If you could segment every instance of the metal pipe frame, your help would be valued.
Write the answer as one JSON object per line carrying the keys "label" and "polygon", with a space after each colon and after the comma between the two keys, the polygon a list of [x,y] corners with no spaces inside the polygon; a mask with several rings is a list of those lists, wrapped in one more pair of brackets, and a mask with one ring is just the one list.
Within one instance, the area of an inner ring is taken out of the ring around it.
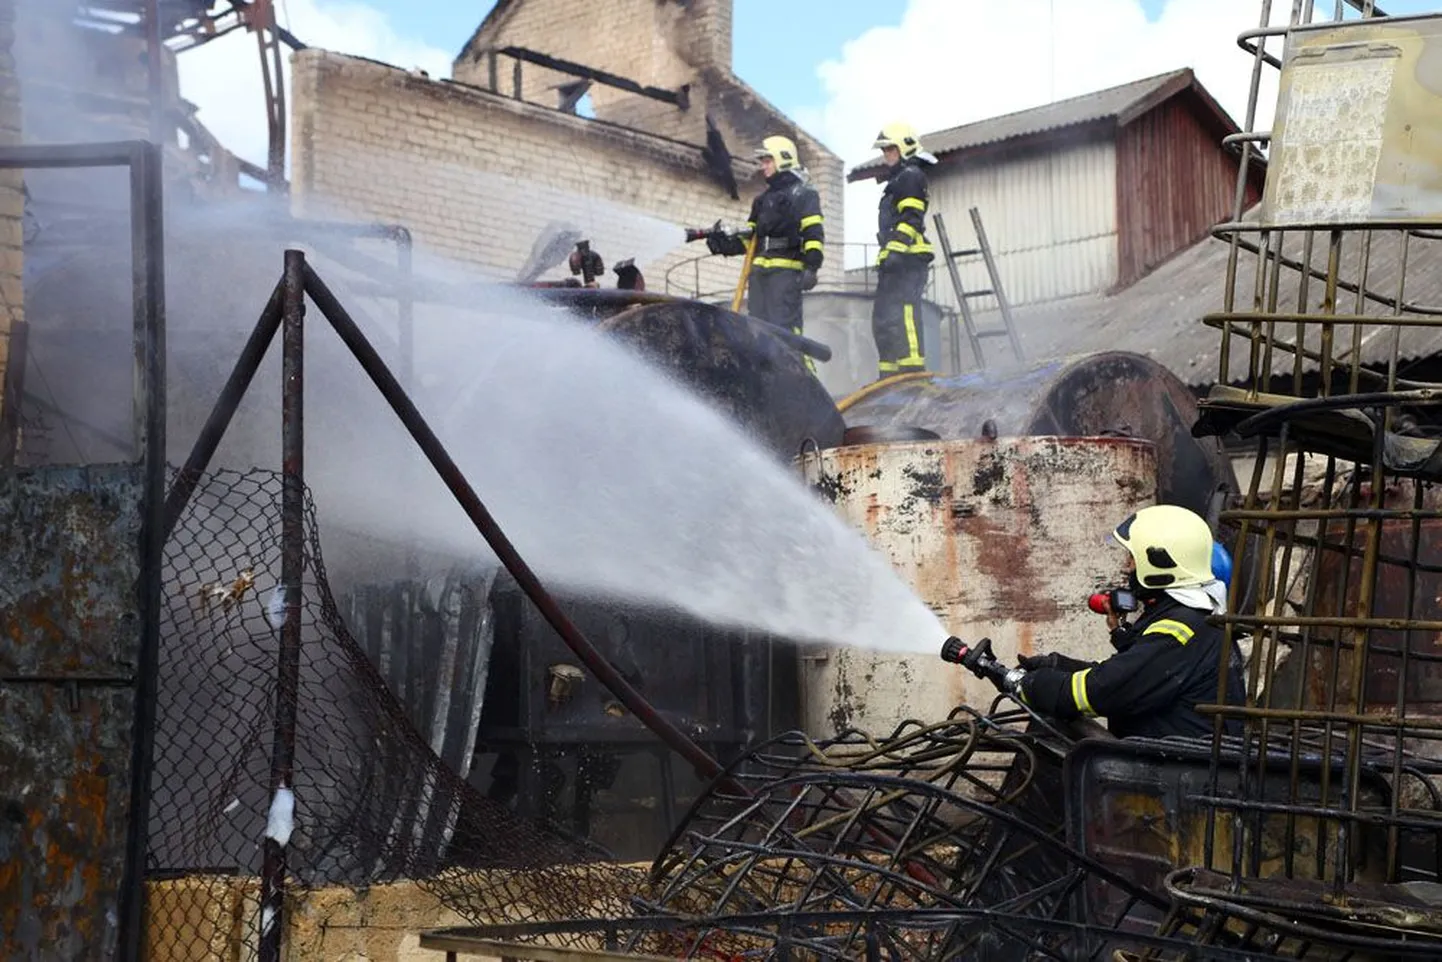
{"label": "metal pipe frame", "polygon": [[[1271,141],[1267,132],[1255,130],[1262,69],[1284,65],[1276,42],[1300,28],[1339,22],[1348,7],[1367,17],[1386,15],[1368,0],[1337,0],[1324,15],[1311,0],[1293,0],[1286,24],[1272,25],[1272,0],[1259,0],[1260,22],[1237,39],[1251,59],[1252,75],[1243,131],[1224,140],[1241,153],[1231,218],[1212,232],[1229,245],[1221,308],[1201,320],[1219,331],[1218,383],[1240,385],[1251,398],[1284,396],[1289,401],[1244,417],[1231,430],[1256,442],[1254,475],[1241,505],[1220,512],[1220,520],[1238,525],[1236,571],[1244,570],[1245,554],[1259,552],[1254,586],[1233,582],[1218,665],[1224,677],[1235,641],[1250,635],[1246,704],[1226,704],[1221,685],[1215,705],[1198,707],[1215,718],[1209,787],[1198,801],[1211,809],[1202,858],[1234,892],[1265,872],[1321,879],[1327,895],[1346,898],[1354,882],[1396,882],[1406,870],[1442,881],[1442,860],[1431,868],[1408,861],[1411,838],[1442,839],[1442,803],[1438,787],[1442,724],[1429,693],[1422,708],[1407,679],[1440,658],[1425,635],[1442,633],[1435,603],[1424,609],[1419,576],[1436,577],[1439,564],[1421,553],[1442,513],[1442,503],[1404,473],[1387,468],[1386,445],[1400,415],[1437,404],[1442,386],[1400,378],[1403,333],[1442,326],[1442,307],[1407,301],[1407,270],[1413,242],[1442,240],[1442,225],[1409,220],[1273,225],[1246,220],[1249,158]],[[1329,933],[1286,926],[1284,913],[1269,913],[1256,901],[1187,891],[1169,882],[1167,892],[1201,944],[1214,945],[1228,932],[1272,930],[1280,938],[1334,947],[1367,945],[1362,928]],[[1329,441],[1318,415],[1341,410],[1362,411],[1374,426],[1342,449]],[[1222,752],[1224,718],[1241,724],[1243,748],[1226,762]],[[1379,279],[1380,243],[1401,255],[1396,280]],[[1304,787],[1300,771],[1306,758],[1322,759],[1321,778]],[[1234,798],[1217,789],[1224,765],[1238,781]],[[1319,369],[1318,397],[1306,397],[1306,366]],[[1289,775],[1265,777],[1279,750]],[[1396,674],[1395,691],[1374,688],[1383,671]],[[1380,779],[1389,787],[1383,798],[1375,798],[1365,779]],[[1275,855],[1263,852],[1263,828],[1276,833]],[[1312,836],[1312,850],[1298,854],[1299,836]],[[1409,780],[1425,786],[1422,792],[1403,792]],[[1244,611],[1237,606],[1248,595],[1257,599]],[[1370,868],[1359,860],[1366,844]]]}
{"label": "metal pipe frame", "polygon": [[[277,658],[276,715],[272,753],[270,795],[273,807],[282,792],[295,790],[294,772],[301,638],[301,600],[305,567],[304,379],[305,258],[301,251],[287,250],[281,287],[282,341],[282,437],[281,578],[284,612]],[[259,946],[259,962],[281,962],[287,866],[286,839],[276,839],[268,829],[263,842],[263,864],[261,878],[261,928]]]}
{"label": "metal pipe frame", "polygon": [[147,817],[155,724],[164,533],[166,420],[163,210],[162,156],[160,146],[144,141],[113,142],[0,147],[0,169],[78,169],[96,167],[127,167],[129,178],[133,297],[132,410],[135,461],[140,465],[142,494],[139,570],[136,598],[140,640],[134,681],[135,701],[132,734],[130,810],[125,847],[125,867],[120,886],[118,958],[137,961],[141,956],[144,919],[144,871],[148,824]]}
{"label": "metal pipe frame", "polygon": [[305,291],[365,371],[488,544],[551,625],[587,668],[644,724],[693,766],[700,777],[708,779],[723,775],[719,763],[665,718],[601,655],[561,609],[505,535],[392,372],[333,293],[297,251],[287,251],[288,264],[292,254],[302,259]]}

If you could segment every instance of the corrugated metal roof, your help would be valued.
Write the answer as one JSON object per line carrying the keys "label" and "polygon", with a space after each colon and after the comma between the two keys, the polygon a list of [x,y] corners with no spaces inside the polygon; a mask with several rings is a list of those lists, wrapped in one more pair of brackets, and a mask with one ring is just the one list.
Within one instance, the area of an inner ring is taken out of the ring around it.
{"label": "corrugated metal roof", "polygon": [[[1024,350],[1036,361],[1104,350],[1127,350],[1151,356],[1192,386],[1210,385],[1217,379],[1222,332],[1201,322],[1202,315],[1223,310],[1228,244],[1210,237],[1185,250],[1136,283],[1111,295],[1092,295],[1013,309]],[[1411,239],[1406,257],[1405,317],[1427,317],[1427,325],[1401,328],[1399,360],[1417,359],[1442,352],[1442,317],[1428,317],[1415,308],[1442,308],[1442,248],[1434,241]],[[1368,299],[1360,311],[1384,322],[1393,308],[1379,299],[1395,297],[1403,264],[1401,233],[1394,231],[1374,231],[1366,261],[1367,288],[1377,299]],[[1276,311],[1318,313],[1326,285],[1314,276],[1308,283],[1304,308],[1297,307],[1300,270],[1283,266],[1279,279]],[[1363,327],[1361,351],[1364,363],[1384,366],[1392,351],[1393,327]],[[1234,305],[1237,311],[1251,311],[1257,271],[1257,257],[1243,250],[1239,256]],[[1344,235],[1340,279],[1353,285],[1362,275],[1364,232]],[[1234,382],[1246,376],[1250,346],[1246,337],[1233,337],[1229,377]],[[1337,325],[1334,330],[1334,356],[1342,356],[1352,348],[1353,326]],[[1293,232],[1284,247],[1283,256],[1301,263],[1303,239]],[[1339,313],[1358,312],[1355,293],[1339,289],[1336,306]],[[1326,269],[1326,235],[1315,240],[1312,270]],[[1271,369],[1279,375],[1292,373],[1292,355],[1277,351]],[[1308,326],[1304,349],[1320,349],[1320,327]],[[1276,340],[1291,343],[1296,325],[1278,322]],[[994,312],[978,315],[978,324],[988,328],[1000,324]],[[988,347],[999,360],[1007,354],[994,340]],[[1303,370],[1316,371],[1318,363],[1306,360]]]}
{"label": "corrugated metal roof", "polygon": [[[1197,83],[1191,68],[1184,68],[1076,97],[927,134],[921,136],[923,148],[938,157],[957,151],[1038,134],[1051,130],[1125,117],[1138,107],[1161,101]],[[882,169],[882,159],[877,156],[853,169],[847,177],[854,180]]]}

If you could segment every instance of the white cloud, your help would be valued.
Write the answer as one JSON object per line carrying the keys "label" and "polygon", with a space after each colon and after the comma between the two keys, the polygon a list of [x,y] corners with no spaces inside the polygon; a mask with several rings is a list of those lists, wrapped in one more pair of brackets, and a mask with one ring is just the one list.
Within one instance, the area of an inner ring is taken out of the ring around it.
{"label": "white cloud", "polygon": [[[264,167],[269,143],[259,55],[255,36],[243,29],[181,54],[178,59],[182,97],[199,106],[199,119],[228,150]],[[308,45],[382,61],[407,69],[419,67],[435,78],[450,77],[452,54],[399,33],[383,13],[363,3],[320,0],[287,0],[277,5],[279,23]],[[286,95],[290,97],[289,49],[283,47]]]}
{"label": "white cloud", "polygon": [[[1237,46],[1237,35],[1259,24],[1260,4],[1255,0],[1169,0],[1159,18],[1149,23],[1138,0],[911,0],[899,26],[872,29],[845,45],[839,60],[823,62],[816,70],[828,97],[825,105],[797,111],[797,120],[845,159],[848,168],[875,155],[870,145],[882,123],[903,119],[925,133],[1083,94],[1183,67],[1193,67],[1199,79],[1239,124],[1244,124],[1253,58]],[[877,186],[868,182],[847,187],[847,241],[873,242]],[[1255,125],[1269,127],[1276,95],[1275,70],[1267,67]],[[1290,5],[1274,2],[1273,23],[1286,23]],[[1281,39],[1271,39],[1267,50],[1280,55]]]}

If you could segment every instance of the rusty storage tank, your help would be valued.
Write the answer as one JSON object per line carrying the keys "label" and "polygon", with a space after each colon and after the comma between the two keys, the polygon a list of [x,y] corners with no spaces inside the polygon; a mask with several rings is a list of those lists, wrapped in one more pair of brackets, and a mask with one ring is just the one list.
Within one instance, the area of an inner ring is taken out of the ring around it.
{"label": "rusty storage tank", "polygon": [[1213,520],[1220,494],[1237,492],[1236,477],[1218,438],[1193,438],[1191,429],[1197,418],[1196,398],[1190,389],[1164,366],[1142,354],[1106,352],[1035,363],[1020,369],[970,372],[959,376],[893,380],[872,384],[840,403],[849,433],[863,439],[899,429],[925,429],[943,440],[991,437],[1060,436],[1081,437],[1112,436],[1149,440],[1156,446],[1158,501],[1183,505]]}
{"label": "rusty storage tank", "polygon": [[[1156,499],[1156,448],[1151,442],[1121,438],[1005,437],[994,439],[907,442],[855,445],[809,453],[800,460],[806,479],[883,554],[952,632],[970,641],[990,636],[999,657],[1014,664],[1015,656],[1061,650],[1080,658],[1099,658],[1111,653],[1104,621],[1085,606],[1087,594],[1119,577],[1119,557],[1102,546],[1116,520]],[[820,735],[851,725],[881,735],[909,717],[936,722],[962,702],[984,710],[997,693],[991,685],[939,660],[938,652],[885,652],[811,645],[800,653],[805,730]]]}

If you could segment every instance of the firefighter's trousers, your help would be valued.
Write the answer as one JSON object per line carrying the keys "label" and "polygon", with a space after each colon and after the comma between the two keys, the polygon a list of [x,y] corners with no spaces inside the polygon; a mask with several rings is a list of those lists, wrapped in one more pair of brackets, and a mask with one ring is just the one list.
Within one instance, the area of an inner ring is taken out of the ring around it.
{"label": "firefighter's trousers", "polygon": [[927,278],[929,262],[923,257],[893,254],[879,270],[876,293],[873,304],[872,325],[881,376],[925,370],[925,349],[921,315],[921,301]]}
{"label": "firefighter's trousers", "polygon": [[[761,267],[752,269],[748,289],[748,314],[799,335],[803,334],[802,293],[803,274],[801,270],[787,267]],[[810,371],[815,371],[814,363],[810,357],[805,357],[805,364]]]}

